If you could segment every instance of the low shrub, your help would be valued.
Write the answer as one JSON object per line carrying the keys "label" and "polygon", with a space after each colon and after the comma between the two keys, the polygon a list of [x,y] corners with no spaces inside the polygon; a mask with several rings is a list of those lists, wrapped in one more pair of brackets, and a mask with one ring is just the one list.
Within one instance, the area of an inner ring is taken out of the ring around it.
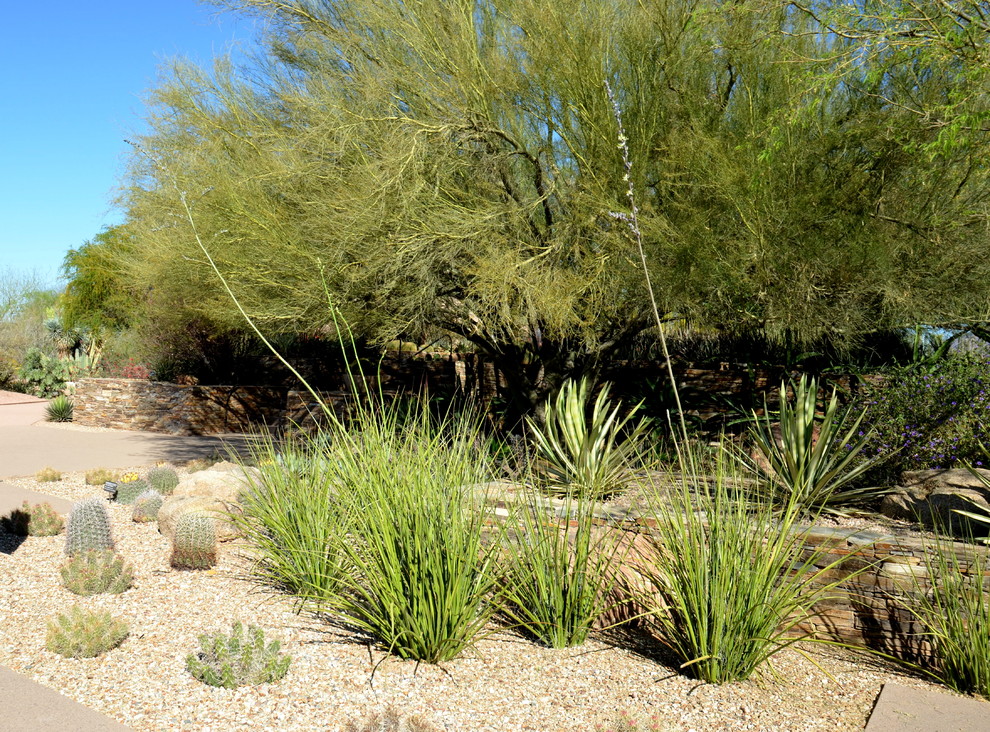
{"label": "low shrub", "polygon": [[85,472],[85,484],[95,486],[101,486],[107,482],[118,482],[118,476],[116,472],[105,468],[99,468]]}
{"label": "low shrub", "polygon": [[200,652],[187,656],[186,669],[198,680],[209,685],[231,689],[241,686],[275,682],[286,676],[292,657],[280,652],[280,643],[276,640],[266,645],[263,630],[254,626],[249,626],[246,632],[240,622],[234,622],[230,636],[219,633],[211,635],[205,634],[200,636]]}
{"label": "low shrub", "polygon": [[928,368],[914,368],[883,376],[878,381],[864,385],[863,394],[855,404],[868,411],[861,428],[868,436],[863,454],[888,458],[886,462],[873,471],[873,482],[893,483],[904,470],[955,468],[969,463],[981,468],[988,465],[979,445],[990,440],[990,361],[985,354],[954,354]]}
{"label": "low shrub", "polygon": [[90,658],[98,656],[120,645],[130,633],[126,622],[114,619],[109,612],[101,611],[90,612],[75,604],[67,613],[57,615],[49,621],[46,642],[48,650],[70,658]]}
{"label": "low shrub", "polygon": [[15,509],[11,514],[0,519],[0,526],[10,533],[22,536],[55,536],[62,532],[65,526],[64,520],[48,503],[36,504],[32,507],[26,500],[19,509]]}
{"label": "low shrub", "polygon": [[50,400],[46,408],[46,417],[47,421],[60,423],[73,421],[74,403],[70,398],[64,395],[59,395]]}
{"label": "low shrub", "polygon": [[45,467],[38,471],[34,476],[36,481],[41,482],[57,482],[62,480],[62,473],[50,467]]}

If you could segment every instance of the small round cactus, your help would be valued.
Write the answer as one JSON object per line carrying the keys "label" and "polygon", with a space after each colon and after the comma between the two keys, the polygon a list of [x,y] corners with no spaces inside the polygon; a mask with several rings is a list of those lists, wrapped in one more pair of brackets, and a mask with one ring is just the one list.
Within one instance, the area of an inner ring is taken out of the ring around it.
{"label": "small round cactus", "polygon": [[163,504],[165,498],[157,491],[152,489],[144,492],[134,499],[132,516],[133,522],[143,523],[152,522],[157,520],[158,512]]}
{"label": "small round cactus", "polygon": [[73,556],[59,569],[65,587],[76,595],[87,596],[99,594],[121,594],[133,585],[133,570],[122,558],[109,551],[103,550],[90,550]]}
{"label": "small round cactus", "polygon": [[111,530],[109,513],[104,502],[98,498],[88,498],[74,504],[70,512],[66,528],[66,542],[65,553],[71,556],[90,550],[101,550],[114,551],[114,545]]}
{"label": "small round cactus", "polygon": [[150,489],[146,481],[138,479],[133,481],[120,483],[117,488],[116,500],[118,503],[128,505],[133,504],[137,497]]}
{"label": "small round cactus", "polygon": [[179,479],[175,470],[166,466],[156,466],[147,472],[146,479],[151,488],[157,491],[164,496],[170,495],[179,483]]}
{"label": "small round cactus", "polygon": [[217,563],[217,543],[214,519],[207,515],[199,513],[188,513],[179,517],[176,522],[170,563],[173,568],[195,570],[212,568]]}
{"label": "small round cactus", "polygon": [[58,615],[49,622],[46,645],[49,650],[69,658],[92,658],[120,645],[130,632],[125,622],[115,619],[107,612],[90,612],[76,605],[66,613]]}

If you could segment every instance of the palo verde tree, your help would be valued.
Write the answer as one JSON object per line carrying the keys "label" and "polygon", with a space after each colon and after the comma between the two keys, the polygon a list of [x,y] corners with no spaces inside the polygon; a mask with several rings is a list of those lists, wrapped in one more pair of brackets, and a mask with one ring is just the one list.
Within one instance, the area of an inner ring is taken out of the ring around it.
{"label": "palo verde tree", "polygon": [[[921,71],[878,92],[868,54],[858,68],[847,63],[859,40],[832,32],[814,13],[774,2],[584,0],[241,0],[228,5],[267,19],[260,49],[242,69],[222,59],[210,71],[179,62],[149,100],[150,133],[138,139],[123,198],[136,244],[127,275],[140,287],[154,286],[160,310],[235,328],[241,317],[218,285],[207,252],[250,314],[269,332],[313,331],[329,324],[330,301],[362,337],[382,341],[403,333],[448,332],[475,343],[502,367],[519,413],[532,408],[567,375],[582,372],[651,327],[637,247],[620,215],[630,209],[625,176],[632,175],[644,247],[663,318],[717,331],[758,332],[780,339],[855,341],[878,329],[974,317],[985,309],[987,296],[985,139],[941,150],[928,145],[934,133],[905,107],[905,96],[947,97],[946,75]],[[633,167],[626,172],[606,80],[621,108]]]}

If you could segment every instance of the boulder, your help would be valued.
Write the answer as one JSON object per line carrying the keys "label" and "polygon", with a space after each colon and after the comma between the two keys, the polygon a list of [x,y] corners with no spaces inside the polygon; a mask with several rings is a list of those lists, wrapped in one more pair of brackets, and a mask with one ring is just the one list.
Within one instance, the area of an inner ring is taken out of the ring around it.
{"label": "boulder", "polygon": [[157,519],[159,532],[170,540],[174,539],[175,528],[180,516],[190,513],[195,513],[208,516],[214,519],[216,533],[218,541],[224,541],[236,538],[238,534],[236,528],[226,515],[231,512],[237,511],[239,506],[235,503],[229,503],[213,497],[205,496],[173,496],[166,499],[159,510]]}
{"label": "boulder", "polygon": [[229,504],[235,504],[239,502],[241,494],[251,486],[251,480],[257,482],[260,478],[260,473],[257,468],[240,466],[233,463],[221,462],[206,470],[194,472],[181,479],[172,494],[176,497],[186,497],[197,496],[214,498]]}
{"label": "boulder", "polygon": [[894,488],[884,499],[880,512],[892,518],[919,522],[927,528],[936,528],[947,530],[957,537],[971,534],[977,537],[983,537],[990,533],[990,526],[969,519],[955,512],[959,510],[990,514],[990,470],[976,469],[977,476],[965,469],[905,471],[901,477],[901,485]]}

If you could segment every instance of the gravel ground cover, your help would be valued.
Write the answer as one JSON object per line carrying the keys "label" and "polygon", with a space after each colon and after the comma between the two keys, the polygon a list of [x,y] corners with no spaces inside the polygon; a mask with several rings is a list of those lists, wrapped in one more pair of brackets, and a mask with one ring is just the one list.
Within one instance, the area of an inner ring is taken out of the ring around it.
{"label": "gravel ground cover", "polygon": [[[637,651],[596,640],[576,649],[554,650],[539,647],[509,632],[497,630],[464,657],[438,667],[392,659],[357,635],[335,627],[319,617],[295,614],[290,599],[264,593],[244,577],[249,565],[243,546],[223,544],[218,568],[205,572],[178,572],[168,566],[168,543],[153,524],[132,523],[130,506],[110,505],[118,551],[136,568],[136,586],[122,595],[77,598],[61,586],[57,569],[63,561],[64,537],[28,538],[12,552],[11,537],[0,534],[0,663],[138,730],[339,730],[348,722],[393,705],[405,714],[420,714],[444,730],[592,730],[624,711],[639,719],[656,718],[663,730],[862,730],[883,683],[942,689],[891,667],[842,650],[810,648],[820,669],[793,650],[781,654],[775,663],[778,676],[719,687],[697,683],[664,665],[660,649],[650,646]],[[287,677],[279,683],[229,691],[202,685],[186,672],[184,658],[197,649],[199,633],[229,630],[234,619],[261,626],[294,657]],[[47,619],[78,601],[88,608],[106,608],[130,623],[131,635],[122,646],[97,659],[67,660],[44,649]],[[72,500],[102,494],[98,486],[85,486],[82,473],[74,473],[55,483],[8,479],[29,489]]]}

